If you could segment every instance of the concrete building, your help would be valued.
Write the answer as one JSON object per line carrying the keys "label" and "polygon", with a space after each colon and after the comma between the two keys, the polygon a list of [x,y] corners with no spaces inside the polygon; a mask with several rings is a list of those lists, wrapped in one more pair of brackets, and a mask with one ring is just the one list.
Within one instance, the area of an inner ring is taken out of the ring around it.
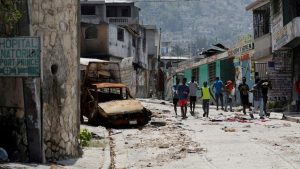
{"label": "concrete building", "polygon": [[[34,162],[41,162],[80,157],[81,153],[78,138],[80,129],[79,84],[79,36],[79,17],[78,13],[79,5],[78,1],[31,0],[30,0],[24,0],[20,6],[23,16],[20,22],[14,25],[13,38],[30,36],[39,39],[37,44],[40,48],[37,53],[41,53],[37,64],[40,68],[39,76],[33,77],[16,77],[7,73],[4,78],[1,71],[0,84],[0,134],[1,132],[0,146],[7,150],[11,161]],[[0,50],[6,50],[7,46],[3,45],[4,37],[0,43]]]}
{"label": "concrete building", "polygon": [[270,11],[271,7],[270,2],[270,0],[257,0],[247,6],[246,9],[248,11],[252,11],[253,13],[253,27],[254,33],[253,31],[254,37],[254,53],[251,59],[254,65],[255,73],[255,78],[268,79],[267,72],[267,66],[268,62],[272,61],[273,56],[272,54],[271,31],[271,27],[270,20],[271,22]]}
{"label": "concrete building", "polygon": [[81,6],[81,21],[87,23],[100,24],[98,23],[105,22],[110,24],[123,25],[132,25],[139,24],[139,13],[140,9],[134,5],[134,2],[129,0],[130,1],[122,0],[80,0]]}
{"label": "concrete building", "polygon": [[270,12],[271,18],[272,43],[273,59],[273,63],[270,67],[273,71],[271,76],[273,80],[276,91],[276,93],[273,93],[274,99],[282,101],[287,101],[292,104],[297,97],[296,92],[294,89],[293,85],[296,80],[300,74],[300,11],[300,0],[271,0],[271,8]]}
{"label": "concrete building", "polygon": [[139,24],[139,13],[140,9],[136,7],[133,1],[115,0],[95,0],[81,0],[81,57],[90,58],[94,58],[119,62],[121,67],[122,82],[129,86],[133,95],[137,97],[147,97],[151,87],[152,91],[154,87],[153,82],[149,80],[154,76],[157,54],[157,31],[155,26],[144,26]]}

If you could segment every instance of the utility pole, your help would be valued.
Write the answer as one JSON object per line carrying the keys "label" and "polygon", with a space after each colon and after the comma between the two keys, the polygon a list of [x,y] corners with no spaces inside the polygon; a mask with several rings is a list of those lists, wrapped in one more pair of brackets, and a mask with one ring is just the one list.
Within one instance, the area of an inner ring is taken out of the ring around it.
{"label": "utility pole", "polygon": [[157,79],[158,77],[157,83],[158,81],[157,87],[159,95],[161,95],[161,99],[165,100],[163,99],[165,99],[164,94],[164,70],[162,70],[160,69],[161,55],[161,27],[159,33],[159,34],[158,55],[157,62],[158,62],[157,66],[158,70],[158,75]]}

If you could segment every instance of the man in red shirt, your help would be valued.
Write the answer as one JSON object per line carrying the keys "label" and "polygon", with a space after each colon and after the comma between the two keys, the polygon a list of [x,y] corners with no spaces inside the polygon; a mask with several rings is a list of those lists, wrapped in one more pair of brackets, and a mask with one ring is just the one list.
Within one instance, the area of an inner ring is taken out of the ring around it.
{"label": "man in red shirt", "polygon": [[295,84],[295,88],[297,93],[297,112],[299,112],[300,102],[300,77],[299,75],[298,79]]}

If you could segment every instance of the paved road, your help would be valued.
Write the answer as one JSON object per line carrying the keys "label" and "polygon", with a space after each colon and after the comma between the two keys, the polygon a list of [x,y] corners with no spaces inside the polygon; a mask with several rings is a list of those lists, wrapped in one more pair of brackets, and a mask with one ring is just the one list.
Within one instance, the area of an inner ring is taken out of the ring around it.
{"label": "paved road", "polygon": [[[189,169],[251,169],[300,169],[300,124],[277,119],[273,114],[270,120],[263,121],[258,119],[252,120],[239,120],[247,117],[243,117],[240,112],[229,113],[215,110],[211,110],[210,119],[201,117],[197,118],[189,116],[188,120],[184,120],[174,117],[173,107],[168,104],[160,104],[162,101],[143,100],[143,105],[154,112],[153,121],[163,121],[167,123],[166,126],[158,127],[150,124],[141,129],[112,130],[112,135],[115,168],[131,168],[138,169],[142,168]],[[210,122],[211,119],[216,119],[220,122]],[[201,109],[197,107],[196,111],[202,113]]]}

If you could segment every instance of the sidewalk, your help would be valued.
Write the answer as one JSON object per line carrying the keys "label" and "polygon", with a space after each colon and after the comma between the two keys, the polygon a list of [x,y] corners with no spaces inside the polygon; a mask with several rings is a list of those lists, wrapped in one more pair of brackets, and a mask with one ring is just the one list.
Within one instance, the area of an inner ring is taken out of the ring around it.
{"label": "sidewalk", "polygon": [[12,163],[0,164],[0,169],[37,169],[35,168],[42,169],[100,169],[98,168],[105,169],[109,169],[111,165],[110,147],[109,143],[108,132],[104,127],[93,127],[85,125],[81,125],[81,129],[86,129],[90,132],[94,133],[98,138],[99,136],[99,143],[98,141],[96,145],[93,145],[89,147],[84,147],[83,150],[83,154],[81,158],[58,161],[54,164],[44,164],[24,163]]}
{"label": "sidewalk", "polygon": [[293,122],[300,123],[300,113],[283,113],[283,120],[285,120]]}

